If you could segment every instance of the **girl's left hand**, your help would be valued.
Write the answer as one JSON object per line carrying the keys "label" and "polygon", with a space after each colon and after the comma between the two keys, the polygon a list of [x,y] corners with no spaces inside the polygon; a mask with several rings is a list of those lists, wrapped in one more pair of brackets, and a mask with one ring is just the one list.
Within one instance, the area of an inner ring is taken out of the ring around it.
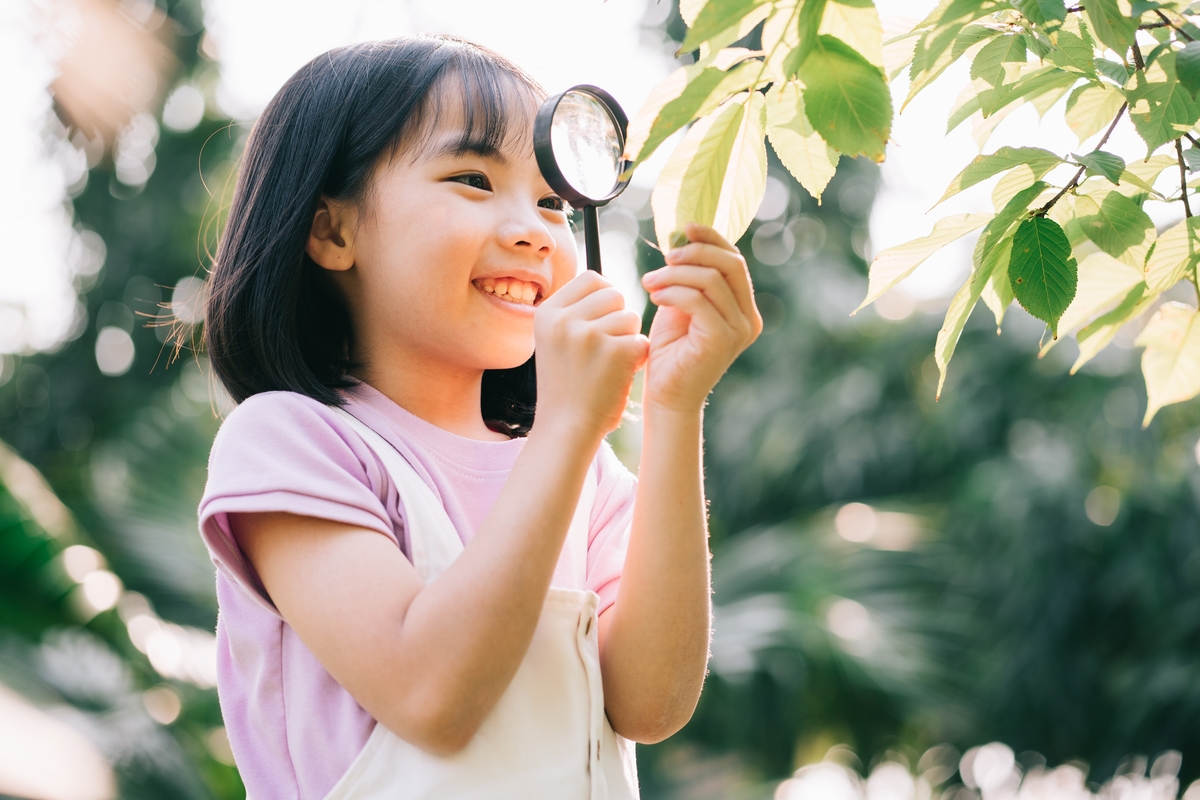
{"label": "girl's left hand", "polygon": [[643,285],[658,308],[650,330],[650,349],[642,404],[648,412],[654,409],[689,412],[699,411],[713,387],[736,357],[756,339],[763,329],[746,263],[739,251],[712,228],[692,223],[684,228],[690,243],[667,253],[665,266],[643,276]]}

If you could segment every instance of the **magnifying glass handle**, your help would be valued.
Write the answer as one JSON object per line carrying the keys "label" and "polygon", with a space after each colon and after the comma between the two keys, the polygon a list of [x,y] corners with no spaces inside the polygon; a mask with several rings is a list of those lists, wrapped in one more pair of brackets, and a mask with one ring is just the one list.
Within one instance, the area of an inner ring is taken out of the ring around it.
{"label": "magnifying glass handle", "polygon": [[592,205],[584,205],[583,209],[587,268],[601,273],[601,258],[598,225],[598,217],[597,208]]}

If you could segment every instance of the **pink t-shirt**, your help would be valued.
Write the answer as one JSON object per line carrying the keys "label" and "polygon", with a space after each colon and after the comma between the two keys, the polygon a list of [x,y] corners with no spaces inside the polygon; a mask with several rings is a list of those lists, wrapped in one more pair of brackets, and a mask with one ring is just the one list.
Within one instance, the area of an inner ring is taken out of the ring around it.
{"label": "pink t-shirt", "polygon": [[[217,568],[218,693],[229,739],[249,795],[257,800],[318,800],[326,795],[363,748],[376,722],[327,672],[278,613],[229,529],[228,513],[282,511],[364,527],[389,537],[407,554],[403,507],[387,471],[358,435],[330,408],[302,394],[270,391],[247,399],[225,419],[211,449],[207,487],[199,508],[200,531]],[[492,507],[525,441],[478,441],[453,434],[416,417],[368,385],[362,384],[347,392],[348,410],[396,447],[440,498],[463,543],[468,543]],[[615,601],[628,539],[636,480],[605,443],[593,462],[599,486],[590,519],[586,582],[599,596],[601,613]]]}

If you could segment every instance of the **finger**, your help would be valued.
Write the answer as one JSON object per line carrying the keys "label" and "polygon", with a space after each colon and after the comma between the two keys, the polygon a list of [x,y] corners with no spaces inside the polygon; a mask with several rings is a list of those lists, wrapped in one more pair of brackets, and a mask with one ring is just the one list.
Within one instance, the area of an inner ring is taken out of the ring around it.
{"label": "finger", "polygon": [[610,285],[598,289],[573,303],[569,306],[570,316],[584,320],[596,320],[606,315],[625,309],[625,300],[620,291]]}
{"label": "finger", "polygon": [[726,277],[716,268],[704,266],[668,266],[647,274],[643,280],[644,287],[652,291],[675,285],[689,286],[703,291],[729,325],[736,329],[744,328],[749,329],[749,325]]}
{"label": "finger", "polygon": [[695,241],[667,253],[665,259],[668,266],[691,265],[711,267],[720,271],[729,284],[744,315],[752,318],[756,312],[753,295],[752,280],[745,260],[736,248],[730,249],[724,246],[724,240],[713,232],[722,244],[699,241]]}
{"label": "finger", "polygon": [[641,330],[641,318],[633,311],[626,309],[621,309],[598,318],[591,323],[598,330],[610,336],[627,336],[639,334]]}
{"label": "finger", "polygon": [[729,242],[711,226],[707,226],[696,223],[687,223],[684,231],[690,241],[711,244],[732,252],[739,252],[735,246]]}
{"label": "finger", "polygon": [[599,273],[591,270],[585,270],[574,277],[546,298],[543,304],[550,303],[551,307],[564,308],[577,302],[591,294],[602,289],[612,287],[611,283]]}
{"label": "finger", "polygon": [[703,327],[716,331],[724,331],[731,339],[738,338],[737,330],[733,330],[702,291],[688,286],[673,285],[651,293],[650,298],[656,305],[674,307],[687,314],[694,321],[699,321]]}

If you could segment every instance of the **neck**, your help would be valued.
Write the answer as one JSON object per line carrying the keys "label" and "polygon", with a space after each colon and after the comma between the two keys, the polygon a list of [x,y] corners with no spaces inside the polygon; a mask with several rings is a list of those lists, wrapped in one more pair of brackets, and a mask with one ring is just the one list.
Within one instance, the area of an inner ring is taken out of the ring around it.
{"label": "neck", "polygon": [[352,373],[358,379],[368,384],[412,414],[444,430],[468,438],[486,441],[509,439],[504,434],[488,429],[481,416],[481,398],[482,370],[457,368],[435,358],[419,358],[410,353],[393,353],[384,359],[363,358],[364,366]]}

